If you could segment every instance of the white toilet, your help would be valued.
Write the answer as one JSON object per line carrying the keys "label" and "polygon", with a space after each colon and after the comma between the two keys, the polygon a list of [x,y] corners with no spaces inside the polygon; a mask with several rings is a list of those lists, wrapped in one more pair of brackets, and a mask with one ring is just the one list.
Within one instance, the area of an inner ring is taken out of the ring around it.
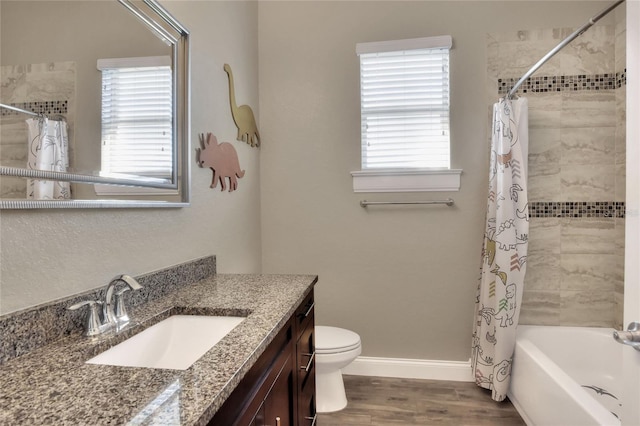
{"label": "white toilet", "polygon": [[352,363],[361,352],[361,340],[359,335],[352,331],[336,327],[322,326],[315,326],[316,370],[316,411],[322,413],[338,411],[343,409],[347,406],[347,402],[341,369]]}

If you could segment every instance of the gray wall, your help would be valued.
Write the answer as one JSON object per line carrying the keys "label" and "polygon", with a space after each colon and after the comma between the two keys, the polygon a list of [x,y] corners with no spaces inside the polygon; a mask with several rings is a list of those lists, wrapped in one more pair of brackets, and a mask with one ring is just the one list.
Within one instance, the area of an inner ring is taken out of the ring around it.
{"label": "gray wall", "polygon": [[[488,125],[486,33],[578,25],[604,7],[604,2],[477,2],[443,1],[395,2],[259,2],[260,106],[264,144],[262,155],[262,190],[263,268],[265,272],[316,272],[321,276],[317,291],[317,323],[351,328],[362,336],[364,356],[459,360],[469,360],[470,334],[479,268],[488,170]],[[450,34],[455,42],[451,55],[451,112],[452,168],[464,169],[460,192],[412,194],[353,194],[350,173],[360,167],[358,58],[355,53],[355,43]],[[358,200],[406,200],[450,197],[455,198],[455,207],[405,207],[361,209]]]}
{"label": "gray wall", "polygon": [[192,99],[192,155],[198,144],[197,133],[214,132],[220,141],[233,142],[247,175],[239,181],[239,189],[232,193],[210,189],[211,171],[192,166],[192,206],[184,209],[160,210],[82,210],[0,211],[0,312],[5,313],[104,285],[118,273],[141,274],[206,255],[217,254],[220,272],[259,272],[261,263],[259,151],[235,140],[236,130],[229,108],[227,78],[223,68],[224,62],[232,65],[236,79],[236,93],[239,101],[251,105],[258,114],[257,4],[250,2],[165,2],[166,8],[191,31]]}
{"label": "gray wall", "polygon": [[[169,1],[164,3],[192,33],[192,145],[196,147],[198,132],[214,131],[221,140],[233,142],[235,133],[228,106],[227,87],[221,64],[229,62],[235,71],[237,99],[258,111],[263,144],[259,150],[234,142],[247,174],[239,183],[239,190],[231,194],[209,190],[210,172],[193,167],[193,206],[181,210],[0,211],[1,310],[7,312],[103,285],[115,274],[126,272],[135,275],[208,254],[217,254],[220,272],[260,272],[275,272],[320,274],[317,290],[317,322],[351,328],[361,334],[366,356],[456,360],[469,359],[473,305],[480,263],[488,158],[487,128],[488,124],[486,33],[542,28],[559,28],[581,24],[609,2],[526,2],[443,1],[405,2],[223,2]],[[452,193],[354,195],[349,172],[359,169],[359,104],[357,42],[440,35],[452,34],[452,167],[464,169],[461,191]],[[450,196],[457,202],[454,208],[436,206],[363,210],[357,203],[362,199],[430,199]]]}

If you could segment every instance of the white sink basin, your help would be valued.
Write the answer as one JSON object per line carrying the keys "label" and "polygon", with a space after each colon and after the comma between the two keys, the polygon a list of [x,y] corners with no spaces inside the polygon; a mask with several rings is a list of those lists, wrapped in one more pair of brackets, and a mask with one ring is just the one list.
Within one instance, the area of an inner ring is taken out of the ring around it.
{"label": "white sink basin", "polygon": [[174,315],[150,327],[91,359],[86,362],[92,364],[101,364],[121,366],[186,370],[233,329],[246,318],[243,317],[185,315]]}

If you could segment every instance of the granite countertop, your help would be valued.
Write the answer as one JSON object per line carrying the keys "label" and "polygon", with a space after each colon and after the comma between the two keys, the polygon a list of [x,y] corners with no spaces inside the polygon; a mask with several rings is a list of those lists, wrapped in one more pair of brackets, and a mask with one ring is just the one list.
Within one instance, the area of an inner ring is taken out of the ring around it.
{"label": "granite countertop", "polygon": [[[317,280],[315,275],[258,275],[218,274],[182,288],[161,298],[129,310],[133,324],[118,335],[92,339],[76,334],[66,337],[0,365],[0,425],[6,425],[101,425],[105,424],[160,425],[206,425],[309,292]],[[86,364],[85,361],[143,329],[171,315],[180,314],[246,315],[246,319],[186,371]]]}

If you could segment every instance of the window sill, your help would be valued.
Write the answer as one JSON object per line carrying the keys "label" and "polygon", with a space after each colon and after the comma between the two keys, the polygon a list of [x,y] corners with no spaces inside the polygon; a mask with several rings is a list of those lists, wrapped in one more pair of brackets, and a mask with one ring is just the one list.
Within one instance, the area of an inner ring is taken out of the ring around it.
{"label": "window sill", "polygon": [[178,189],[147,188],[149,187],[131,187],[111,185],[105,185],[95,184],[94,189],[97,196],[124,196],[137,195],[142,196],[175,195],[179,195]]}
{"label": "window sill", "polygon": [[353,192],[419,192],[442,191],[459,191],[460,187],[460,176],[462,173],[462,169],[441,169],[439,170],[429,169],[423,170],[375,170],[355,171],[351,172],[353,179]]}

